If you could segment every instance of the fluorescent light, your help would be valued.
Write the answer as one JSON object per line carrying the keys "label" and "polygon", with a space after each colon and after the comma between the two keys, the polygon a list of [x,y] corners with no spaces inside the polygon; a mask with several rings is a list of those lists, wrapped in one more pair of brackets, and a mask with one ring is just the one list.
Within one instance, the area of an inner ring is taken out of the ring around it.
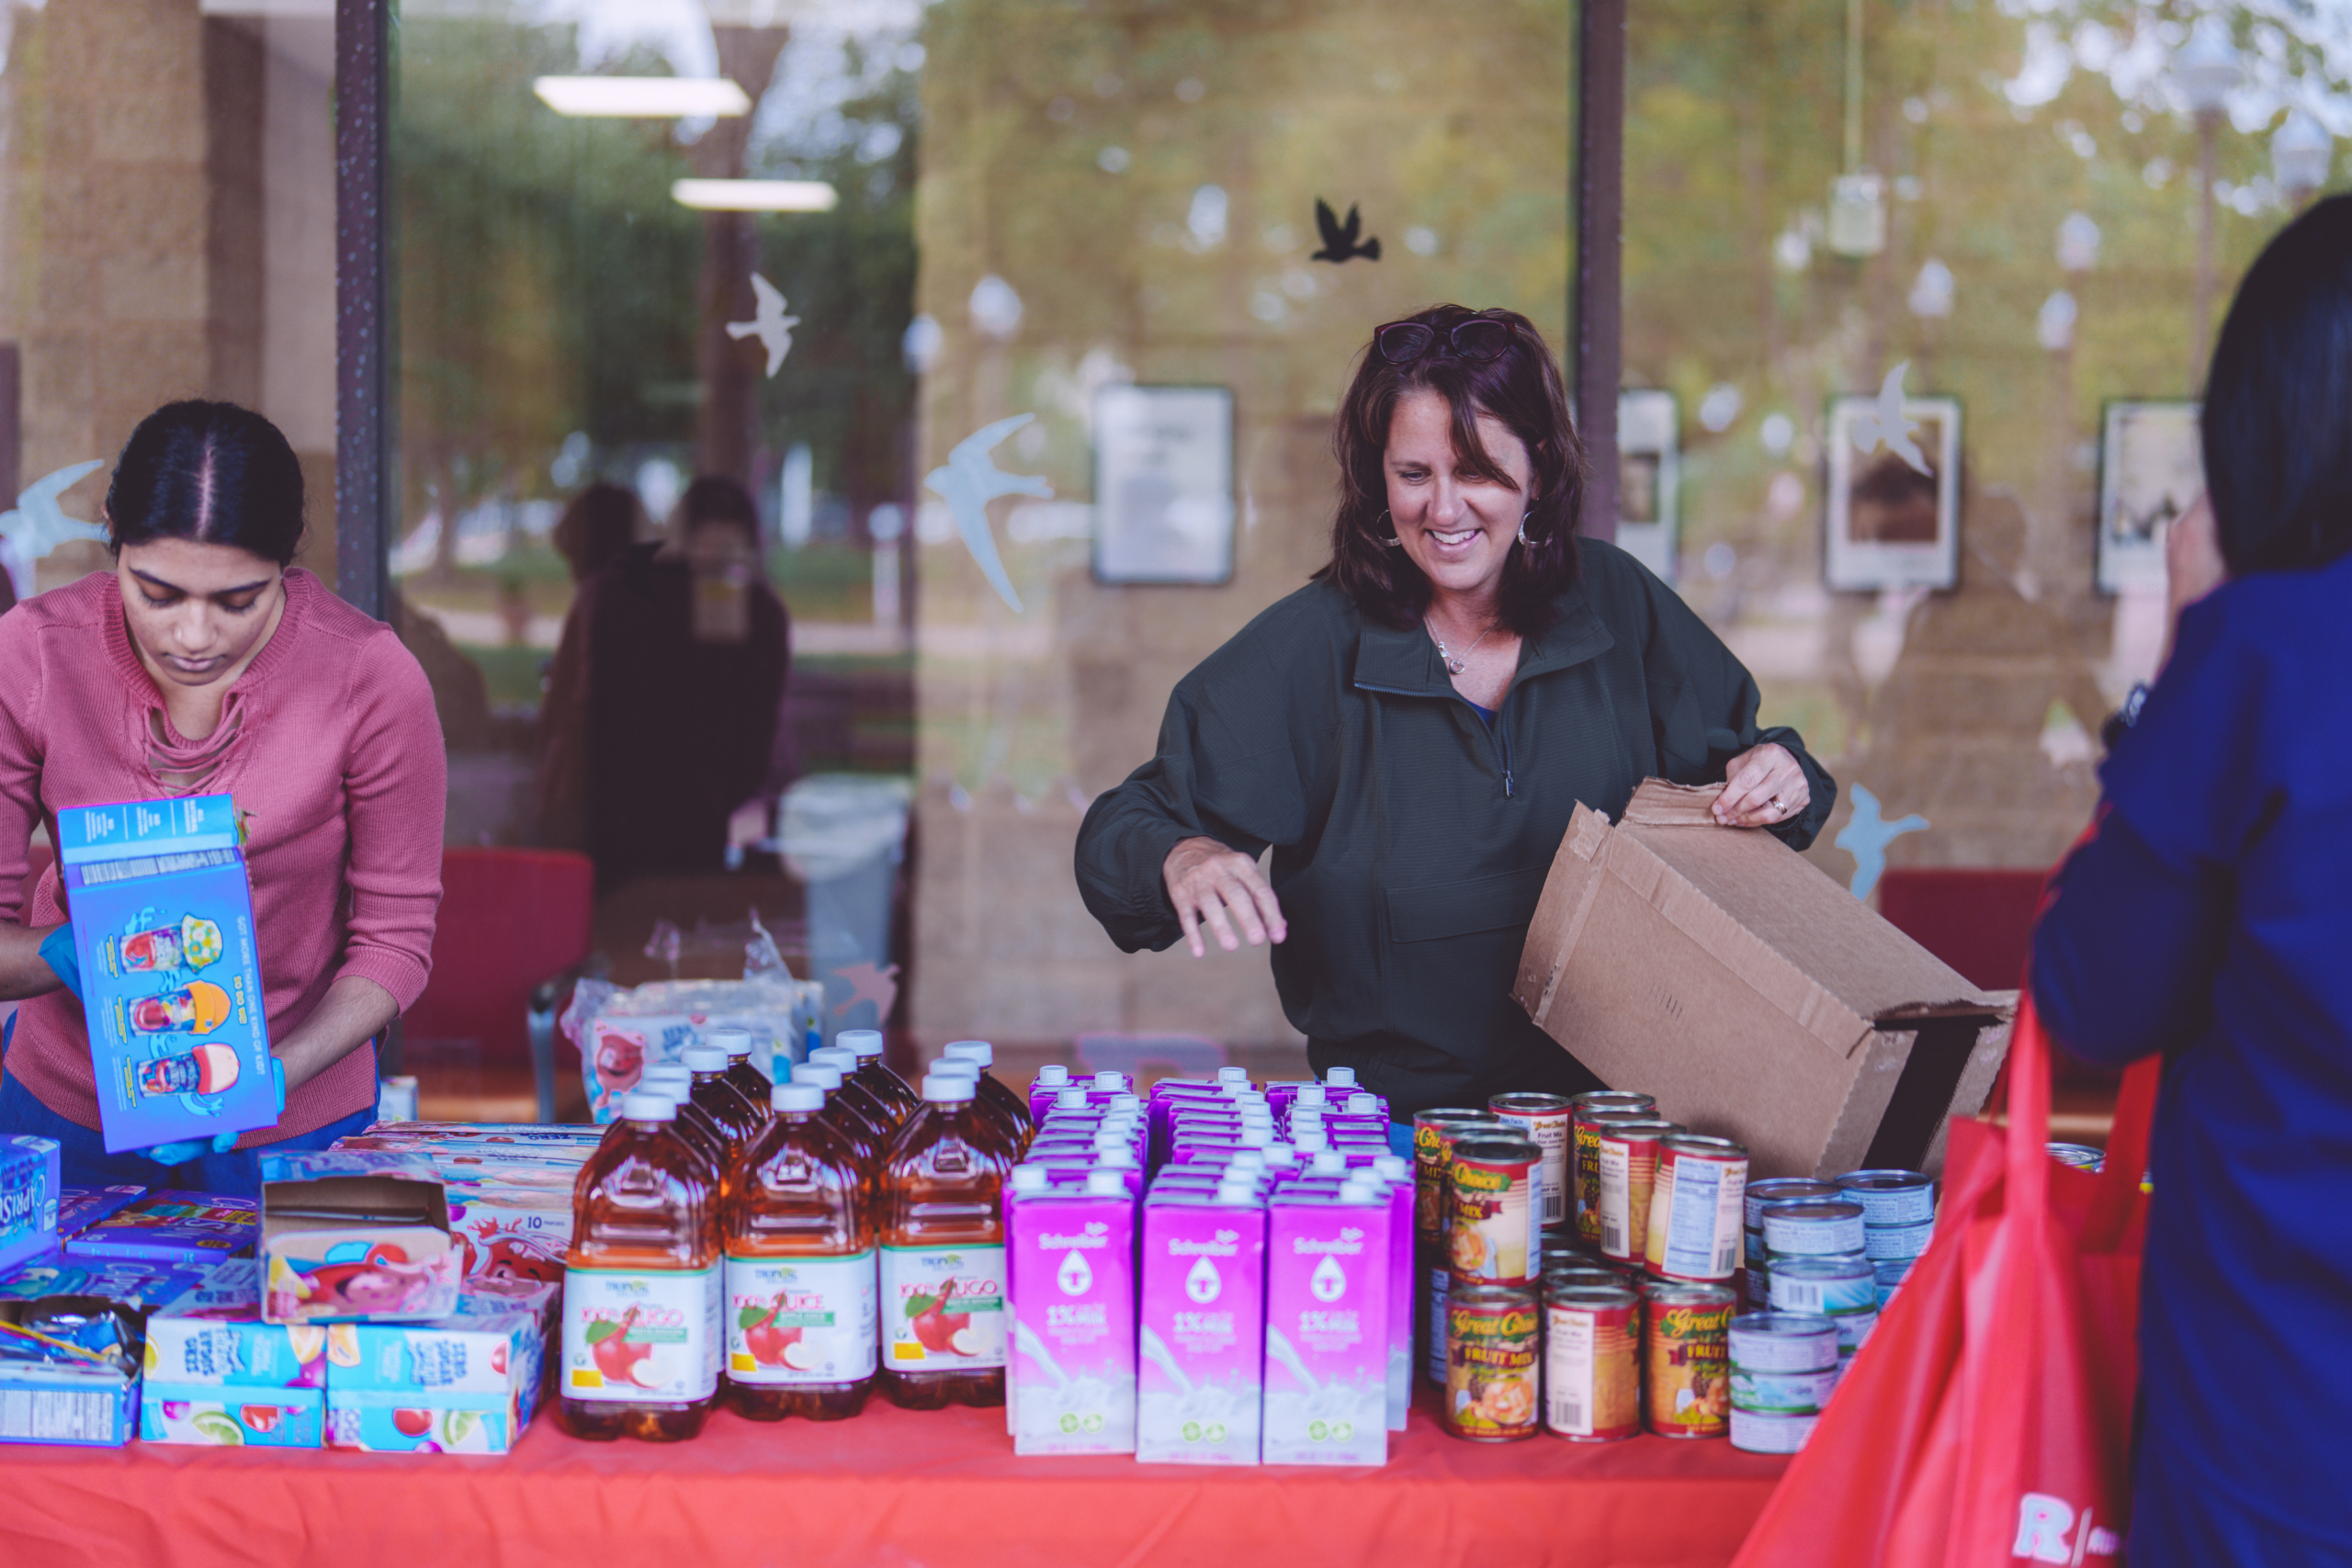
{"label": "fluorescent light", "polygon": [[752,104],[740,85],[727,78],[588,76],[539,76],[533,85],[537,96],[559,114],[580,117],[671,118],[705,116],[738,117],[748,113]]}
{"label": "fluorescent light", "polygon": [[673,197],[686,207],[704,210],[822,212],[833,209],[838,200],[836,190],[830,183],[811,181],[686,178],[673,183]]}

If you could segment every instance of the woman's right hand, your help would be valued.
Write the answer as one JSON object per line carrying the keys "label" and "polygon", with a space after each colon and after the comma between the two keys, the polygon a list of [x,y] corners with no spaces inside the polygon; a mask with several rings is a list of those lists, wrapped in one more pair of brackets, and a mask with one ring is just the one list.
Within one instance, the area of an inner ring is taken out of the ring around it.
{"label": "woman's right hand", "polygon": [[2166,570],[2167,618],[2165,637],[2159,670],[2168,663],[2177,639],[2180,615],[2187,606],[2207,596],[2227,580],[2227,568],[2219,546],[2216,523],[2208,494],[2200,494],[2189,510],[2167,527],[2164,543]]}
{"label": "woman's right hand", "polygon": [[1284,941],[1287,927],[1276,896],[1254,860],[1209,837],[1197,836],[1178,841],[1163,863],[1163,879],[1189,948],[1195,958],[1206,955],[1201,931],[1204,921],[1215,931],[1219,945],[1227,952],[1238,951],[1244,936],[1251,946]]}

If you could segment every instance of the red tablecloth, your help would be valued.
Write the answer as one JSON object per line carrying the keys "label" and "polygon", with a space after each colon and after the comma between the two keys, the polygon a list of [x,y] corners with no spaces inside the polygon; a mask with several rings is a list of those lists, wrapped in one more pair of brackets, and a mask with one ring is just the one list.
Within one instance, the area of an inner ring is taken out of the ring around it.
{"label": "red tablecloth", "polygon": [[0,1447],[0,1563],[11,1568],[175,1568],[183,1564],[304,1563],[331,1568],[492,1568],[539,1563],[563,1568],[714,1568],[718,1565],[1091,1565],[1307,1568],[1382,1563],[1518,1568],[1542,1563],[1678,1568],[1727,1563],[1786,1463],[1709,1441],[1634,1440],[1596,1448],[1545,1438],[1494,1447],[1449,1438],[1421,1408],[1381,1470],[1143,1466],[1126,1458],[1014,1459],[1000,1410],[905,1413],[878,1399],[848,1423],[758,1425],[721,1412],[693,1443],[576,1442],[543,1416],[510,1457],[488,1459],[133,1445],[122,1450]]}

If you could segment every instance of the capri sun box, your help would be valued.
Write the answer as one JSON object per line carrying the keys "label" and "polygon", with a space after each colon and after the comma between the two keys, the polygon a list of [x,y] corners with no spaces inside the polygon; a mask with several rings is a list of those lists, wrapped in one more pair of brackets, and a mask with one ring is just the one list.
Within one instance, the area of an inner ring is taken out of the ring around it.
{"label": "capri sun box", "polygon": [[1767,831],[1723,829],[1708,812],[1722,785],[1679,786],[1652,778],[1638,787],[1620,823],[1579,805],[1555,859],[1522,953],[1513,993],[1535,1022],[1612,1087],[1655,1094],[1661,1114],[1699,1133],[1730,1136],[1749,1147],[1752,1177],[1826,1177],[1868,1166],[1940,1170],[1949,1118],[1980,1111],[2006,1053],[2015,994],[1982,992]]}

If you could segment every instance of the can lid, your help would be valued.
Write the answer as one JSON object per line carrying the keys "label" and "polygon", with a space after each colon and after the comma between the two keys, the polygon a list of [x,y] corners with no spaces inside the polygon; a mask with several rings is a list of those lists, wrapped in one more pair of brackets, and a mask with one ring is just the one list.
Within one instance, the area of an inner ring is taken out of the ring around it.
{"label": "can lid", "polygon": [[734,1025],[711,1029],[706,1035],[706,1043],[722,1050],[729,1058],[748,1057],[752,1052],[752,1039],[750,1031]]}
{"label": "can lid", "polygon": [[800,1081],[797,1073],[794,1081],[774,1086],[770,1093],[771,1109],[778,1112],[803,1112],[822,1111],[825,1093],[823,1089],[813,1083]]}
{"label": "can lid", "polygon": [[922,1097],[926,1103],[945,1104],[968,1103],[977,1097],[977,1079],[959,1074],[946,1074],[934,1070],[924,1077],[921,1091]]}
{"label": "can lid", "polygon": [[1662,1139],[1662,1145],[1679,1152],[1714,1157],[1747,1156],[1747,1151],[1745,1146],[1729,1138],[1685,1132],[1674,1134]]}
{"label": "can lid", "polygon": [[806,1062],[793,1066],[790,1080],[795,1084],[808,1084],[829,1092],[838,1090],[842,1086],[843,1079],[840,1067],[828,1063],[815,1062]]}
{"label": "can lid", "polygon": [[1923,1173],[1901,1169],[1862,1169],[1847,1173],[1835,1179],[1835,1185],[1840,1189],[1870,1190],[1908,1190],[1932,1186],[1931,1179]]}
{"label": "can lid", "polygon": [[1829,1224],[1860,1221],[1866,1213],[1859,1202],[1841,1200],[1801,1199],[1769,1201],[1762,1207],[1762,1215],[1768,1223],[1773,1219]]}
{"label": "can lid", "polygon": [[1732,1332],[1735,1338],[1756,1337],[1811,1337],[1835,1336],[1838,1330],[1836,1323],[1830,1316],[1782,1311],[1752,1312],[1733,1320]]}
{"label": "can lid", "polygon": [[1070,1077],[1068,1066],[1058,1063],[1045,1064],[1039,1070],[1035,1081],[1038,1087],[1057,1089],[1069,1084]]}
{"label": "can lid", "polygon": [[950,1058],[972,1062],[982,1068],[993,1065],[993,1047],[990,1042],[973,1040],[950,1042],[944,1048],[944,1055]]}
{"label": "can lid", "polygon": [[684,1047],[680,1057],[690,1071],[695,1073],[723,1072],[729,1065],[729,1055],[725,1050],[714,1044],[695,1044]]}
{"label": "can lid", "polygon": [[1632,1288],[1622,1283],[1593,1280],[1581,1278],[1566,1279],[1548,1273],[1542,1282],[1546,1301],[1555,1303],[1595,1307],[1631,1308],[1637,1304],[1639,1298]]}
{"label": "can lid", "polygon": [[884,1055],[884,1036],[879,1030],[842,1030],[834,1036],[833,1048],[850,1050],[857,1059],[878,1058]]}
{"label": "can lid", "polygon": [[674,1120],[677,1114],[677,1102],[666,1095],[637,1089],[622,1096],[618,1113],[621,1119],[631,1122],[665,1122]]}
{"label": "can lid", "polygon": [[1323,1076],[1325,1085],[1331,1088],[1353,1088],[1358,1082],[1356,1070],[1353,1066],[1341,1065],[1329,1068]]}
{"label": "can lid", "polygon": [[1517,1134],[1515,1131],[1498,1129],[1494,1132],[1459,1138],[1453,1145],[1455,1157],[1476,1160],[1526,1162],[1540,1159],[1542,1151],[1532,1140]]}

